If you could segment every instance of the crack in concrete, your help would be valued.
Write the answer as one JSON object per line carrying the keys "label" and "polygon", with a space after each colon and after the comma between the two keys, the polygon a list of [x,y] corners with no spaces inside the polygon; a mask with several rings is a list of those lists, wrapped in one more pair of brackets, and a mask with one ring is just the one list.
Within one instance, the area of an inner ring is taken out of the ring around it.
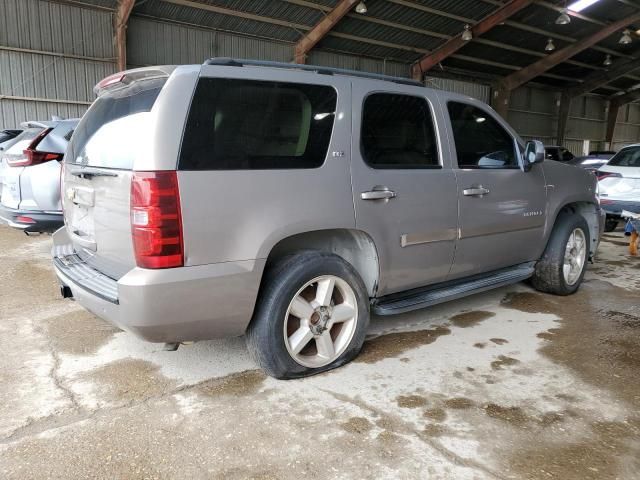
{"label": "crack in concrete", "polygon": [[412,425],[396,416],[375,407],[360,399],[352,398],[347,395],[338,393],[323,389],[320,390],[342,402],[349,403],[361,409],[366,410],[381,418],[391,421],[392,425],[399,428],[396,433],[407,434],[414,436],[427,445],[435,450],[453,463],[460,466],[480,471],[499,480],[507,480],[505,477],[492,470],[487,466],[473,460],[461,457],[431,438],[414,429]]}

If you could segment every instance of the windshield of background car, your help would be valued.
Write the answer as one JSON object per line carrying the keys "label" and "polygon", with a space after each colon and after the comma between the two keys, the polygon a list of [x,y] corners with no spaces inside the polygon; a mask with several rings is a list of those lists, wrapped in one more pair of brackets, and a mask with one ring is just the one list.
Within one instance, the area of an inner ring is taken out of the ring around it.
{"label": "windshield of background car", "polygon": [[608,163],[609,166],[626,167],[636,167],[640,168],[640,146],[635,147],[629,147],[622,150],[611,159]]}

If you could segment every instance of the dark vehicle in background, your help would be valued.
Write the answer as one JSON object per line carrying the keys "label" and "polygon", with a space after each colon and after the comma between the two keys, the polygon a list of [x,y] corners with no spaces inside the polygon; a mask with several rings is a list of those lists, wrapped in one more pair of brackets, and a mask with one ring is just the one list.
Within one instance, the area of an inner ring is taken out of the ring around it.
{"label": "dark vehicle in background", "polygon": [[616,151],[591,151],[589,155],[577,157],[567,163],[584,169],[590,171],[596,171],[605,164],[615,155]]}
{"label": "dark vehicle in background", "polygon": [[75,120],[57,120],[41,122],[27,122],[22,125],[25,130],[9,142],[10,144],[0,154],[0,219],[12,227],[20,229],[26,232],[53,232],[63,224],[63,218],[60,197],[60,179],[62,159],[72,133],[79,121]]}
{"label": "dark vehicle in background", "polygon": [[569,150],[561,146],[545,146],[545,158],[548,160],[553,160],[566,163],[574,159],[575,157]]}
{"label": "dark vehicle in background", "polygon": [[0,130],[0,148],[1,150],[3,144],[16,137],[22,132],[22,130],[16,129],[6,129],[4,130]]}
{"label": "dark vehicle in background", "polygon": [[601,206],[606,213],[605,231],[614,231],[621,218],[622,209],[636,213],[640,212],[640,144],[628,146],[622,149],[595,173],[599,181],[599,187]]}

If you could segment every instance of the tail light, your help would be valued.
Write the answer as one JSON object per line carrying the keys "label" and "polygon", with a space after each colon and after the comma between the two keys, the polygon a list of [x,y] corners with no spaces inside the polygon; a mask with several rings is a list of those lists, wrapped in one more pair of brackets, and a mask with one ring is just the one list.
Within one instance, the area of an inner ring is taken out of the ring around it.
{"label": "tail light", "polygon": [[158,269],[184,266],[183,251],[183,238],[178,184],[176,171],[146,171],[134,173],[131,186],[131,222],[134,250],[137,265],[143,268]]}
{"label": "tail light", "polygon": [[45,129],[39,134],[33,140],[23,152],[24,156],[15,158],[7,157],[7,162],[10,167],[18,167],[35,165],[54,160],[62,160],[64,154],[58,153],[37,151],[35,150],[39,143],[48,135],[52,128]]}
{"label": "tail light", "polygon": [[612,172],[600,171],[596,171],[595,173],[598,180],[599,181],[605,178],[612,177],[622,177],[622,175],[618,173]]}

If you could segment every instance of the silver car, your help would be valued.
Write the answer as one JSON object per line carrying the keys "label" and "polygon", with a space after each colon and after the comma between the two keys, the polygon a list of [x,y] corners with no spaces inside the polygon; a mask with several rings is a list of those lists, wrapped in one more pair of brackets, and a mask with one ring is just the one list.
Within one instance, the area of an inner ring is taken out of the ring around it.
{"label": "silver car", "polygon": [[62,158],[72,132],[78,123],[78,119],[71,120],[56,120],[41,122],[27,122],[23,124],[24,131],[10,141],[0,153],[0,218],[13,227],[27,232],[53,232],[63,225],[60,197],[60,178]]}
{"label": "silver car", "polygon": [[556,162],[544,162],[544,148],[540,142],[525,143],[489,106],[466,96],[428,89],[409,80],[319,67],[214,58],[202,65],[135,69],[108,77],[95,88],[98,97],[79,124],[66,153],[62,185],[65,227],[54,233],[53,257],[63,296],[73,297],[89,311],[147,340],[175,347],[181,342],[245,334],[252,355],[267,373],[278,378],[295,378],[328,370],[354,359],[363,343],[371,313],[389,316],[527,279],[539,290],[564,295],[575,292],[598,245],[602,218],[594,175]]}

